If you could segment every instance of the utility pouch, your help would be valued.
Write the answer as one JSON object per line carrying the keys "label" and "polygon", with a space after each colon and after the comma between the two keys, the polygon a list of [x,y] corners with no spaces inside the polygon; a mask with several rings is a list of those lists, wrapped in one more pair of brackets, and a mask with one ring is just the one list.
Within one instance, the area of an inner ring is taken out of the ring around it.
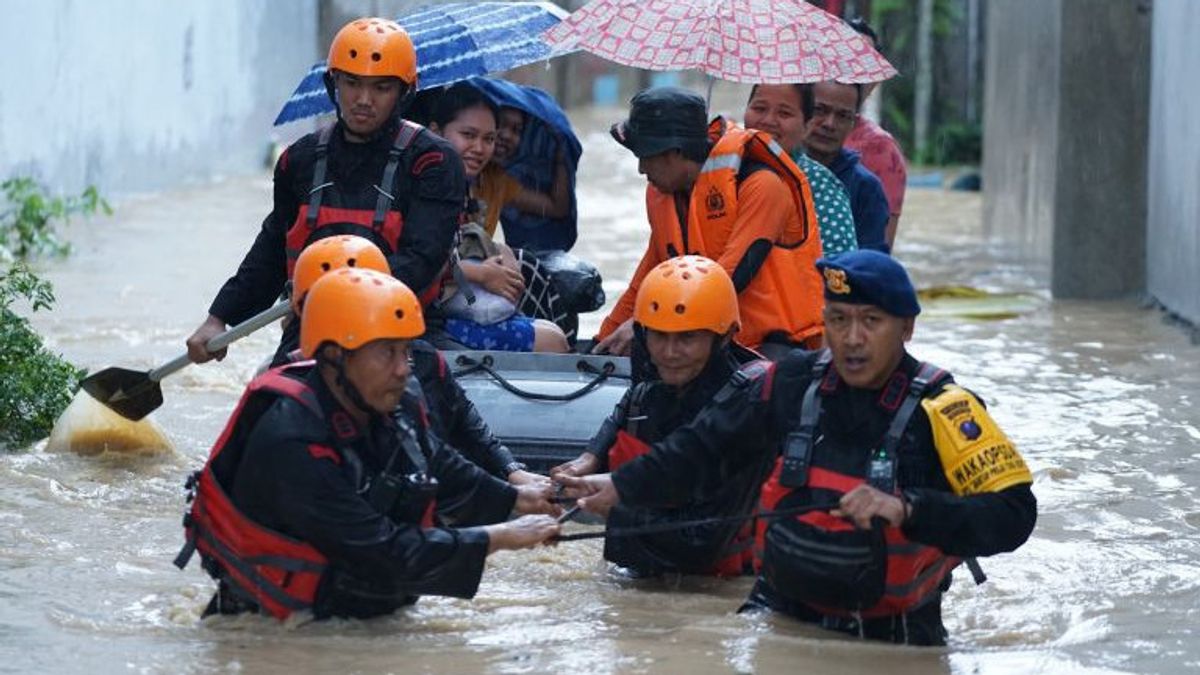
{"label": "utility pouch", "polygon": [[887,571],[887,551],[883,528],[876,527],[869,530],[829,530],[816,527],[796,518],[777,519],[767,528],[762,572],[774,588],[787,598],[824,610],[859,611],[876,605],[884,597]]}

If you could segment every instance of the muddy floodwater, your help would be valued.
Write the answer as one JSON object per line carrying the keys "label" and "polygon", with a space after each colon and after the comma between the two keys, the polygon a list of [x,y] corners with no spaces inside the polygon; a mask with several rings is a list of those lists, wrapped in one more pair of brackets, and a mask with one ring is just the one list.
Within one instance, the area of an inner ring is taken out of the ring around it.
{"label": "muddy floodwater", "polygon": [[[386,620],[284,625],[256,617],[198,621],[213,585],[195,564],[183,573],[170,564],[180,545],[184,475],[199,466],[254,368],[273,350],[278,331],[269,328],[236,345],[224,363],[189,368],[164,383],[165,403],[153,416],[177,449],[174,455],[152,458],[87,457],[33,450],[0,455],[0,672],[351,672],[636,673],[640,672],[977,673],[1174,673],[1200,670],[1200,350],[1136,302],[1052,302],[1033,274],[981,236],[979,195],[910,189],[895,253],[909,266],[919,286],[958,284],[1034,294],[1036,309],[1018,318],[998,321],[920,319],[912,351],[956,373],[960,382],[983,395],[1034,471],[1041,515],[1031,540],[1016,553],[983,560],[990,581],[977,587],[960,571],[945,601],[950,647],[919,649],[853,642],[788,620],[734,614],[751,583],[686,577],[634,583],[611,574],[595,541],[493,556],[475,600],[430,598]],[[55,312],[34,319],[56,350],[93,370],[112,365],[147,369],[176,355],[253,239],[270,202],[270,181],[266,173],[168,193],[123,199],[115,219],[70,225],[75,255],[43,265],[60,299]],[[648,231],[636,161],[603,134],[587,134],[579,181],[580,241],[574,252],[600,265],[612,303],[640,255]],[[599,324],[599,313],[584,318],[585,335]]]}

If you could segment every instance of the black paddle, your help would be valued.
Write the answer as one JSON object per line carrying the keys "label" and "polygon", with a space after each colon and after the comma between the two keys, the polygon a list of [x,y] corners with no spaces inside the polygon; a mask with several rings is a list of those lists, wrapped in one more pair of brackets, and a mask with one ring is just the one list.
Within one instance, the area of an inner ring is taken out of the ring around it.
{"label": "black paddle", "polygon": [[[182,369],[191,363],[186,352],[163,365],[150,371],[137,371],[116,367],[107,368],[88,377],[81,382],[81,388],[98,401],[122,416],[132,421],[138,421],[163,404],[163,398],[160,383],[162,379]],[[283,301],[257,315],[212,338],[206,345],[208,351],[217,351],[288,314],[292,310],[289,302]]]}

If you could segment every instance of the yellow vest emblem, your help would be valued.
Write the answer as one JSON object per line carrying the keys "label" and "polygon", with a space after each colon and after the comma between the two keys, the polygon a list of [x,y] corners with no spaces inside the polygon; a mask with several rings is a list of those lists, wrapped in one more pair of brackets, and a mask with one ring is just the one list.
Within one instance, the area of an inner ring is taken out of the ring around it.
{"label": "yellow vest emblem", "polygon": [[997,492],[1014,485],[1032,482],[1032,476],[1025,462],[1012,443],[996,424],[979,401],[967,391],[955,385],[948,385],[942,393],[932,399],[924,399],[921,403],[929,418],[936,447],[946,476],[955,494],[962,495]]}

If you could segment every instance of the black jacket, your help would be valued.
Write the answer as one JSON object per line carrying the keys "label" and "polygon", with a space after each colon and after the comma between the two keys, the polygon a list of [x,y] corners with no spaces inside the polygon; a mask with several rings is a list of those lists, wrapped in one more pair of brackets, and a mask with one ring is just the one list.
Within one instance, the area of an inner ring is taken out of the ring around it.
{"label": "black jacket", "polygon": [[[741,378],[714,397],[713,403],[693,421],[654,446],[652,451],[615,472],[612,478],[623,503],[630,505],[659,506],[695,499],[721,485],[725,477],[769,456],[773,461],[799,413],[800,404],[811,379],[817,352],[794,351],[787,359],[751,377]],[[952,557],[980,557],[1014,550],[1028,538],[1036,521],[1036,500],[1028,484],[1017,485],[995,493],[958,496],[951,491],[933,443],[928,417],[919,406],[910,423],[897,469],[897,485],[915,498],[912,515],[902,528],[909,540],[936,547]],[[878,446],[892,415],[879,404],[880,392],[852,388],[842,384],[824,399],[819,433],[840,435],[844,445],[863,448],[865,453]],[[755,595],[766,595],[768,607],[787,609],[771,601],[770,582],[760,576]],[[919,363],[907,353],[898,368],[911,377]]]}
{"label": "black jacket", "polygon": [[[270,406],[247,436],[243,458],[236,471],[230,498],[245,515],[261,525],[315,546],[329,561],[329,571],[317,595],[316,616],[371,616],[390,612],[424,594],[470,597],[477,591],[489,545],[487,533],[475,526],[503,521],[511,512],[517,495],[514,488],[486,474],[442,444],[438,437],[420,424],[412,409],[417,389],[412,386],[403,411],[416,429],[429,474],[437,480],[438,515],[460,527],[419,528],[419,514],[381,513],[367,501],[368,489],[398,448],[397,427],[390,419],[377,415],[366,429],[358,428],[342,410],[314,368],[305,381],[315,390],[327,417],[323,423],[296,401],[283,397]],[[392,473],[407,474],[417,470],[401,450]],[[336,438],[337,457],[315,452],[312,446]]]}
{"label": "black jacket", "polygon": [[514,462],[512,453],[492,432],[455,378],[444,358],[430,343],[415,340],[412,346],[414,375],[421,384],[430,414],[430,423],[435,432],[447,443],[476,465],[495,477],[506,480]]}
{"label": "black jacket", "polygon": [[[442,440],[476,465],[495,477],[506,480],[515,460],[511,452],[492,432],[455,378],[444,358],[433,345],[423,340],[414,340],[411,347],[413,376],[420,384],[432,429]],[[271,365],[275,367],[298,360],[298,332],[285,333]]]}
{"label": "black jacket", "polygon": [[[401,211],[405,222],[396,251],[388,257],[393,274],[419,295],[435,283],[447,262],[465,199],[467,183],[462,162],[448,142],[427,131],[418,135],[403,157],[391,193],[396,196],[391,209]],[[239,323],[270,306],[280,295],[287,279],[286,234],[307,202],[313,179],[317,133],[313,132],[296,141],[281,156],[275,167],[273,208],[234,276],[227,280],[210,307],[210,313],[229,324]],[[326,181],[332,181],[348,208],[374,210],[378,196],[375,186],[380,183],[395,133],[395,125],[365,144],[345,141],[339,121],[329,142]]]}
{"label": "black jacket", "polygon": [[[677,429],[690,423],[711,401],[737,369],[738,362],[728,349],[723,349],[690,384],[681,391],[660,381],[640,382],[631,388],[589,444],[589,450],[600,459],[602,470],[608,469],[608,452],[617,439],[617,432],[623,430],[648,444],[662,441]],[[694,526],[673,531],[633,537],[607,537],[605,543],[604,557],[643,576],[665,572],[709,573],[717,561],[733,552],[730,545],[743,524],[724,523]],[[759,460],[723,474],[722,484],[703,495],[695,495],[666,506],[648,507],[620,503],[610,511],[606,525],[612,531],[651,524],[748,514],[753,510],[760,486],[770,468],[766,455]],[[622,467],[616,472],[621,475],[638,469]]]}

